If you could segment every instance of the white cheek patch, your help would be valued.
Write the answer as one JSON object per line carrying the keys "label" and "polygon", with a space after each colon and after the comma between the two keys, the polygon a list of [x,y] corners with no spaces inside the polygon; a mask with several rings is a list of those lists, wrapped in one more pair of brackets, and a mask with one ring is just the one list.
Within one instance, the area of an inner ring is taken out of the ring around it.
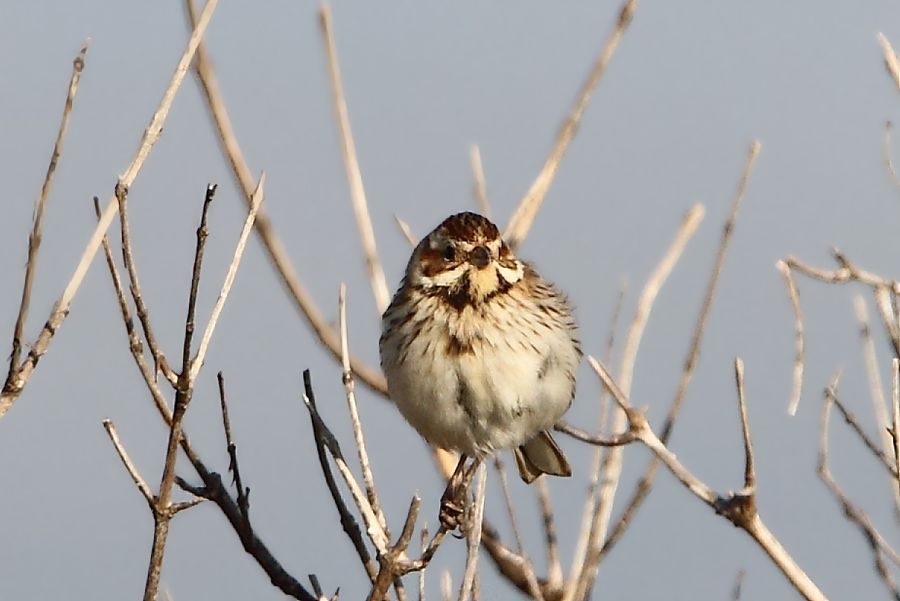
{"label": "white cheek patch", "polygon": [[498,264],[496,266],[498,275],[509,284],[514,284],[520,280],[523,276],[524,272],[522,264],[517,262],[515,269],[511,269]]}
{"label": "white cheek patch", "polygon": [[421,278],[422,283],[430,286],[443,287],[448,287],[454,284],[463,274],[467,270],[467,266],[464,262],[451,270],[439,272],[433,276],[430,277],[423,274]]}

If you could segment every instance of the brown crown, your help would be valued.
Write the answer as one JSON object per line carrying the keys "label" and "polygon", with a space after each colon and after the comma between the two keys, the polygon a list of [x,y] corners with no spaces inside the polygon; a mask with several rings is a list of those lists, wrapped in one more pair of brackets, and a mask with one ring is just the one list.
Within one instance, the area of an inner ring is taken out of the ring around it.
{"label": "brown crown", "polygon": [[442,230],[447,237],[459,240],[473,242],[496,239],[500,237],[500,233],[497,227],[486,218],[478,214],[470,212],[462,212],[447,218],[438,226],[437,230]]}

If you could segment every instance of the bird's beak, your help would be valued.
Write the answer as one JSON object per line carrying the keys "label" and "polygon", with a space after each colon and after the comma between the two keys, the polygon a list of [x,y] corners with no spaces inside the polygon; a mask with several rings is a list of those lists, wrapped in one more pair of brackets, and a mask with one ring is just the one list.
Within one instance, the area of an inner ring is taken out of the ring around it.
{"label": "bird's beak", "polygon": [[484,246],[477,246],[469,253],[469,262],[477,268],[482,269],[486,267],[491,261],[490,251]]}

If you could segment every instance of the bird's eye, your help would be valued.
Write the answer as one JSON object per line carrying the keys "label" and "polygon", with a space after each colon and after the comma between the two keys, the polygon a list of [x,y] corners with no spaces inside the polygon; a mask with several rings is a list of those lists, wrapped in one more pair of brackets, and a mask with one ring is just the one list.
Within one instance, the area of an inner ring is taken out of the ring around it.
{"label": "bird's eye", "polygon": [[451,261],[455,259],[456,255],[455,249],[451,244],[444,248],[443,257],[446,261]]}

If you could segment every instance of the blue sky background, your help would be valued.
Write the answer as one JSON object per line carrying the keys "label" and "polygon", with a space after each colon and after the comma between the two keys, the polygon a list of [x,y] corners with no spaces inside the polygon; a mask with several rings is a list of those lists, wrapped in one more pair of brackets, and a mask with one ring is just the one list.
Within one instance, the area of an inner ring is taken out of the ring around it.
{"label": "blue sky background", "polygon": [[[628,279],[625,313],[630,318],[638,294],[689,206],[702,201],[708,215],[657,301],[638,359],[632,396],[658,426],[672,398],[719,238],[750,142],[761,139],[763,149],[737,226],[697,372],[670,447],[695,473],[720,492],[741,487],[744,466],[731,366],[736,354],[745,360],[750,420],[756,445],[760,514],[801,566],[833,599],[888,597],[873,572],[866,545],[814,474],[821,391],[836,368],[844,368],[840,393],[870,433],[876,432],[852,303],[853,291],[800,280],[808,347],[805,393],[797,417],[786,416],[793,355],[793,318],[775,261],[790,254],[830,268],[829,248],[836,245],[866,269],[897,278],[900,196],[884,171],[883,125],[900,114],[900,96],[884,70],[875,32],[900,42],[900,6],[895,2],[663,2],[644,0],[608,69],[521,254],[569,293],[577,309],[587,353],[602,355],[619,283]],[[450,213],[474,208],[467,151],[480,144],[494,216],[503,225],[545,160],[559,125],[614,21],[618,2],[336,3],[334,24],[350,115],[383,264],[392,290],[398,284],[410,250],[392,221],[398,214],[421,236]],[[157,486],[167,435],[134,368],[105,266],[95,261],[66,321],[21,399],[0,425],[0,599],[135,598],[142,593],[153,521],[106,439],[100,420],[111,417],[144,477]],[[0,226],[0,334],[12,334],[31,218],[56,133],[72,59],[86,36],[92,40],[66,146],[51,194],[28,333],[33,338],[68,279],[95,224],[91,196],[108,197],[131,157],[188,38],[180,3],[90,2],[3,3],[0,12],[0,163],[5,198]],[[293,575],[317,574],[327,591],[340,586],[343,599],[361,598],[367,584],[323,486],[301,397],[300,371],[310,367],[324,416],[349,449],[350,439],[339,369],[317,344],[285,295],[256,239],[252,240],[210,351],[185,427],[211,468],[226,469],[214,375],[221,369],[227,378],[232,420],[257,531]],[[268,172],[266,209],[312,294],[328,317],[336,319],[338,285],[347,281],[352,349],[376,365],[379,323],[365,271],[340,156],[315,2],[222,2],[209,26],[209,47],[239,138],[253,170]],[[157,334],[170,357],[179,353],[197,218],[207,182],[219,182],[198,313],[204,323],[226,271],[245,207],[219,150],[196,81],[188,79],[176,99],[163,136],[132,189],[129,202],[136,258]],[[747,536],[715,516],[664,472],[634,525],[600,570],[594,598],[727,599],[738,570],[746,569],[745,598],[792,598],[792,588]],[[175,599],[279,599],[212,505],[180,514],[173,524],[162,582]],[[423,497],[423,519],[434,522],[442,486],[418,437],[391,405],[358,386],[361,413],[389,520],[399,526],[412,494]],[[837,419],[833,420],[833,473],[891,539],[897,539],[890,490],[880,469]],[[578,477],[551,482],[566,569],[574,546],[590,455],[578,442],[562,440]],[[528,547],[539,567],[544,564],[536,506],[524,484],[514,482]],[[584,365],[570,421],[593,425],[600,385]],[[450,539],[441,549],[428,579],[433,599],[444,567],[459,575],[465,545]],[[649,455],[639,447],[626,449],[622,491],[630,492]],[[514,598],[517,594],[484,565],[482,598]],[[506,528],[496,475],[489,477],[488,516]],[[889,382],[889,348],[880,329],[875,337],[883,380]]]}

